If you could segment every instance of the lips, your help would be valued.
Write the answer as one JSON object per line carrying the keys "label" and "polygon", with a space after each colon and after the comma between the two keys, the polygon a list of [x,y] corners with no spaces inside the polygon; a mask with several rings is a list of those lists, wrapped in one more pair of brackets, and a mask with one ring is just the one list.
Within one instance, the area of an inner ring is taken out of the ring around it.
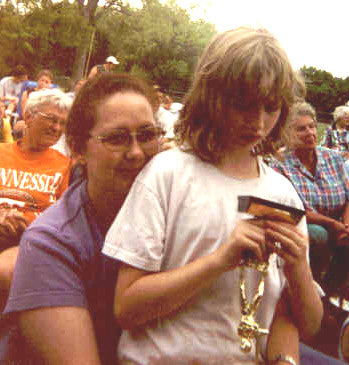
{"label": "lips", "polygon": [[140,172],[142,167],[138,168],[130,169],[131,168],[123,169],[125,168],[118,169],[116,170],[116,174],[129,177],[133,177],[137,176],[139,172]]}

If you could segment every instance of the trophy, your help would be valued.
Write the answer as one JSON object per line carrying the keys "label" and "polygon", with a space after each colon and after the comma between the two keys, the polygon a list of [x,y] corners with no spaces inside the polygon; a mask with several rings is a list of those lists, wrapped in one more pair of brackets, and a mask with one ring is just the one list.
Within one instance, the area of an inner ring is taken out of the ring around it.
{"label": "trophy", "polygon": [[[259,305],[263,297],[264,291],[265,278],[268,272],[269,260],[270,255],[263,261],[259,261],[247,252],[245,257],[240,264],[240,292],[241,312],[242,316],[237,330],[238,334],[241,339],[241,350],[244,352],[250,352],[252,348],[252,342],[255,341],[255,361],[258,365],[260,356],[259,343],[260,337],[268,334],[270,332],[267,329],[261,328],[255,318]],[[291,223],[296,225],[304,215],[306,211],[252,196],[238,196],[238,211],[247,213],[256,219],[275,220]],[[254,269],[261,273],[257,291],[253,298],[251,303],[247,302],[245,276],[245,267],[249,267]],[[281,249],[280,244],[276,243],[274,244]]]}

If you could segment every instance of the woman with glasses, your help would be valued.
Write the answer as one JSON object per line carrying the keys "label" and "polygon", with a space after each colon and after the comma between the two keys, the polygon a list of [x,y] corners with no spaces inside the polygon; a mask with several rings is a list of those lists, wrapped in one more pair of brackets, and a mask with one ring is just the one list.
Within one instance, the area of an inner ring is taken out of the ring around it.
{"label": "woman with glasses", "polygon": [[65,126],[67,114],[71,105],[70,99],[61,91],[57,89],[33,92],[28,100],[25,112],[25,132],[23,138],[18,142],[0,144],[0,290],[0,310],[2,310],[7,296],[18,249],[19,240],[25,228],[42,212],[62,195],[68,185],[70,166],[70,159],[50,148],[60,137]]}
{"label": "woman with glasses", "polygon": [[[114,287],[118,270],[118,264],[100,253],[107,230],[121,207],[132,184],[142,167],[159,151],[161,132],[155,124],[154,114],[156,101],[152,88],[142,81],[129,75],[104,73],[87,81],[76,97],[69,115],[66,130],[67,140],[74,156],[82,168],[82,177],[73,183],[61,199],[37,219],[23,235],[12,287],[5,312],[7,317],[13,316],[18,326],[17,341],[12,337],[7,344],[7,353],[0,360],[20,361],[18,357],[31,360],[35,363],[72,365],[81,364],[116,364],[116,348],[119,332],[113,317]],[[18,354],[18,348],[24,342],[31,345]]]}

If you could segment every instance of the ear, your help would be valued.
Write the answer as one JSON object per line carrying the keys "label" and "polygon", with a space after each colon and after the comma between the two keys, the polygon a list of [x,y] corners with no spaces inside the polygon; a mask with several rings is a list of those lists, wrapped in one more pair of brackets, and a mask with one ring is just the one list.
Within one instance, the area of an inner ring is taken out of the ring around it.
{"label": "ear", "polygon": [[24,121],[26,125],[26,127],[29,127],[31,125],[34,118],[34,117],[33,113],[27,112],[29,111],[25,111],[24,116]]}

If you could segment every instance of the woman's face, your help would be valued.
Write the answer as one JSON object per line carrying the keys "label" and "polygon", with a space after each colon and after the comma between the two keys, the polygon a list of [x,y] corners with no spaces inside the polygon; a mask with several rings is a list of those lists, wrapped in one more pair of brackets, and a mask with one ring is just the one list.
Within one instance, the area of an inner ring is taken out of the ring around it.
{"label": "woman's face", "polygon": [[345,114],[345,115],[337,120],[337,123],[336,123],[339,128],[346,129],[349,127],[349,114]]}
{"label": "woman's face", "polygon": [[159,151],[159,142],[157,137],[149,143],[141,143],[136,136],[136,132],[140,137],[149,131],[154,131],[155,125],[154,117],[152,108],[147,99],[143,96],[134,92],[128,91],[126,92],[118,92],[104,99],[96,109],[96,123],[90,132],[91,138],[88,140],[85,153],[81,156],[82,160],[86,167],[88,180],[88,190],[91,195],[95,191],[100,191],[116,193],[123,196],[127,194],[135,178],[142,168],[151,157]]}
{"label": "woman's face", "polygon": [[28,141],[30,148],[34,150],[41,151],[46,149],[55,144],[61,136],[65,128],[68,112],[67,110],[63,111],[53,105],[47,104],[39,108],[38,111],[25,115],[26,129],[26,141]]}
{"label": "woman's face", "polygon": [[245,110],[233,107],[227,115],[232,126],[231,131],[230,145],[234,148],[243,148],[251,151],[253,147],[266,137],[267,137],[277,123],[281,113],[281,107],[274,107],[272,108],[262,105],[253,108],[249,108]]}
{"label": "woman's face", "polygon": [[37,84],[37,88],[40,89],[45,89],[50,88],[52,80],[47,76],[42,76],[38,79]]}
{"label": "woman's face", "polygon": [[295,149],[315,149],[317,145],[317,128],[316,123],[311,116],[306,115],[302,116],[298,116],[293,122],[291,127],[292,139],[292,147]]}

